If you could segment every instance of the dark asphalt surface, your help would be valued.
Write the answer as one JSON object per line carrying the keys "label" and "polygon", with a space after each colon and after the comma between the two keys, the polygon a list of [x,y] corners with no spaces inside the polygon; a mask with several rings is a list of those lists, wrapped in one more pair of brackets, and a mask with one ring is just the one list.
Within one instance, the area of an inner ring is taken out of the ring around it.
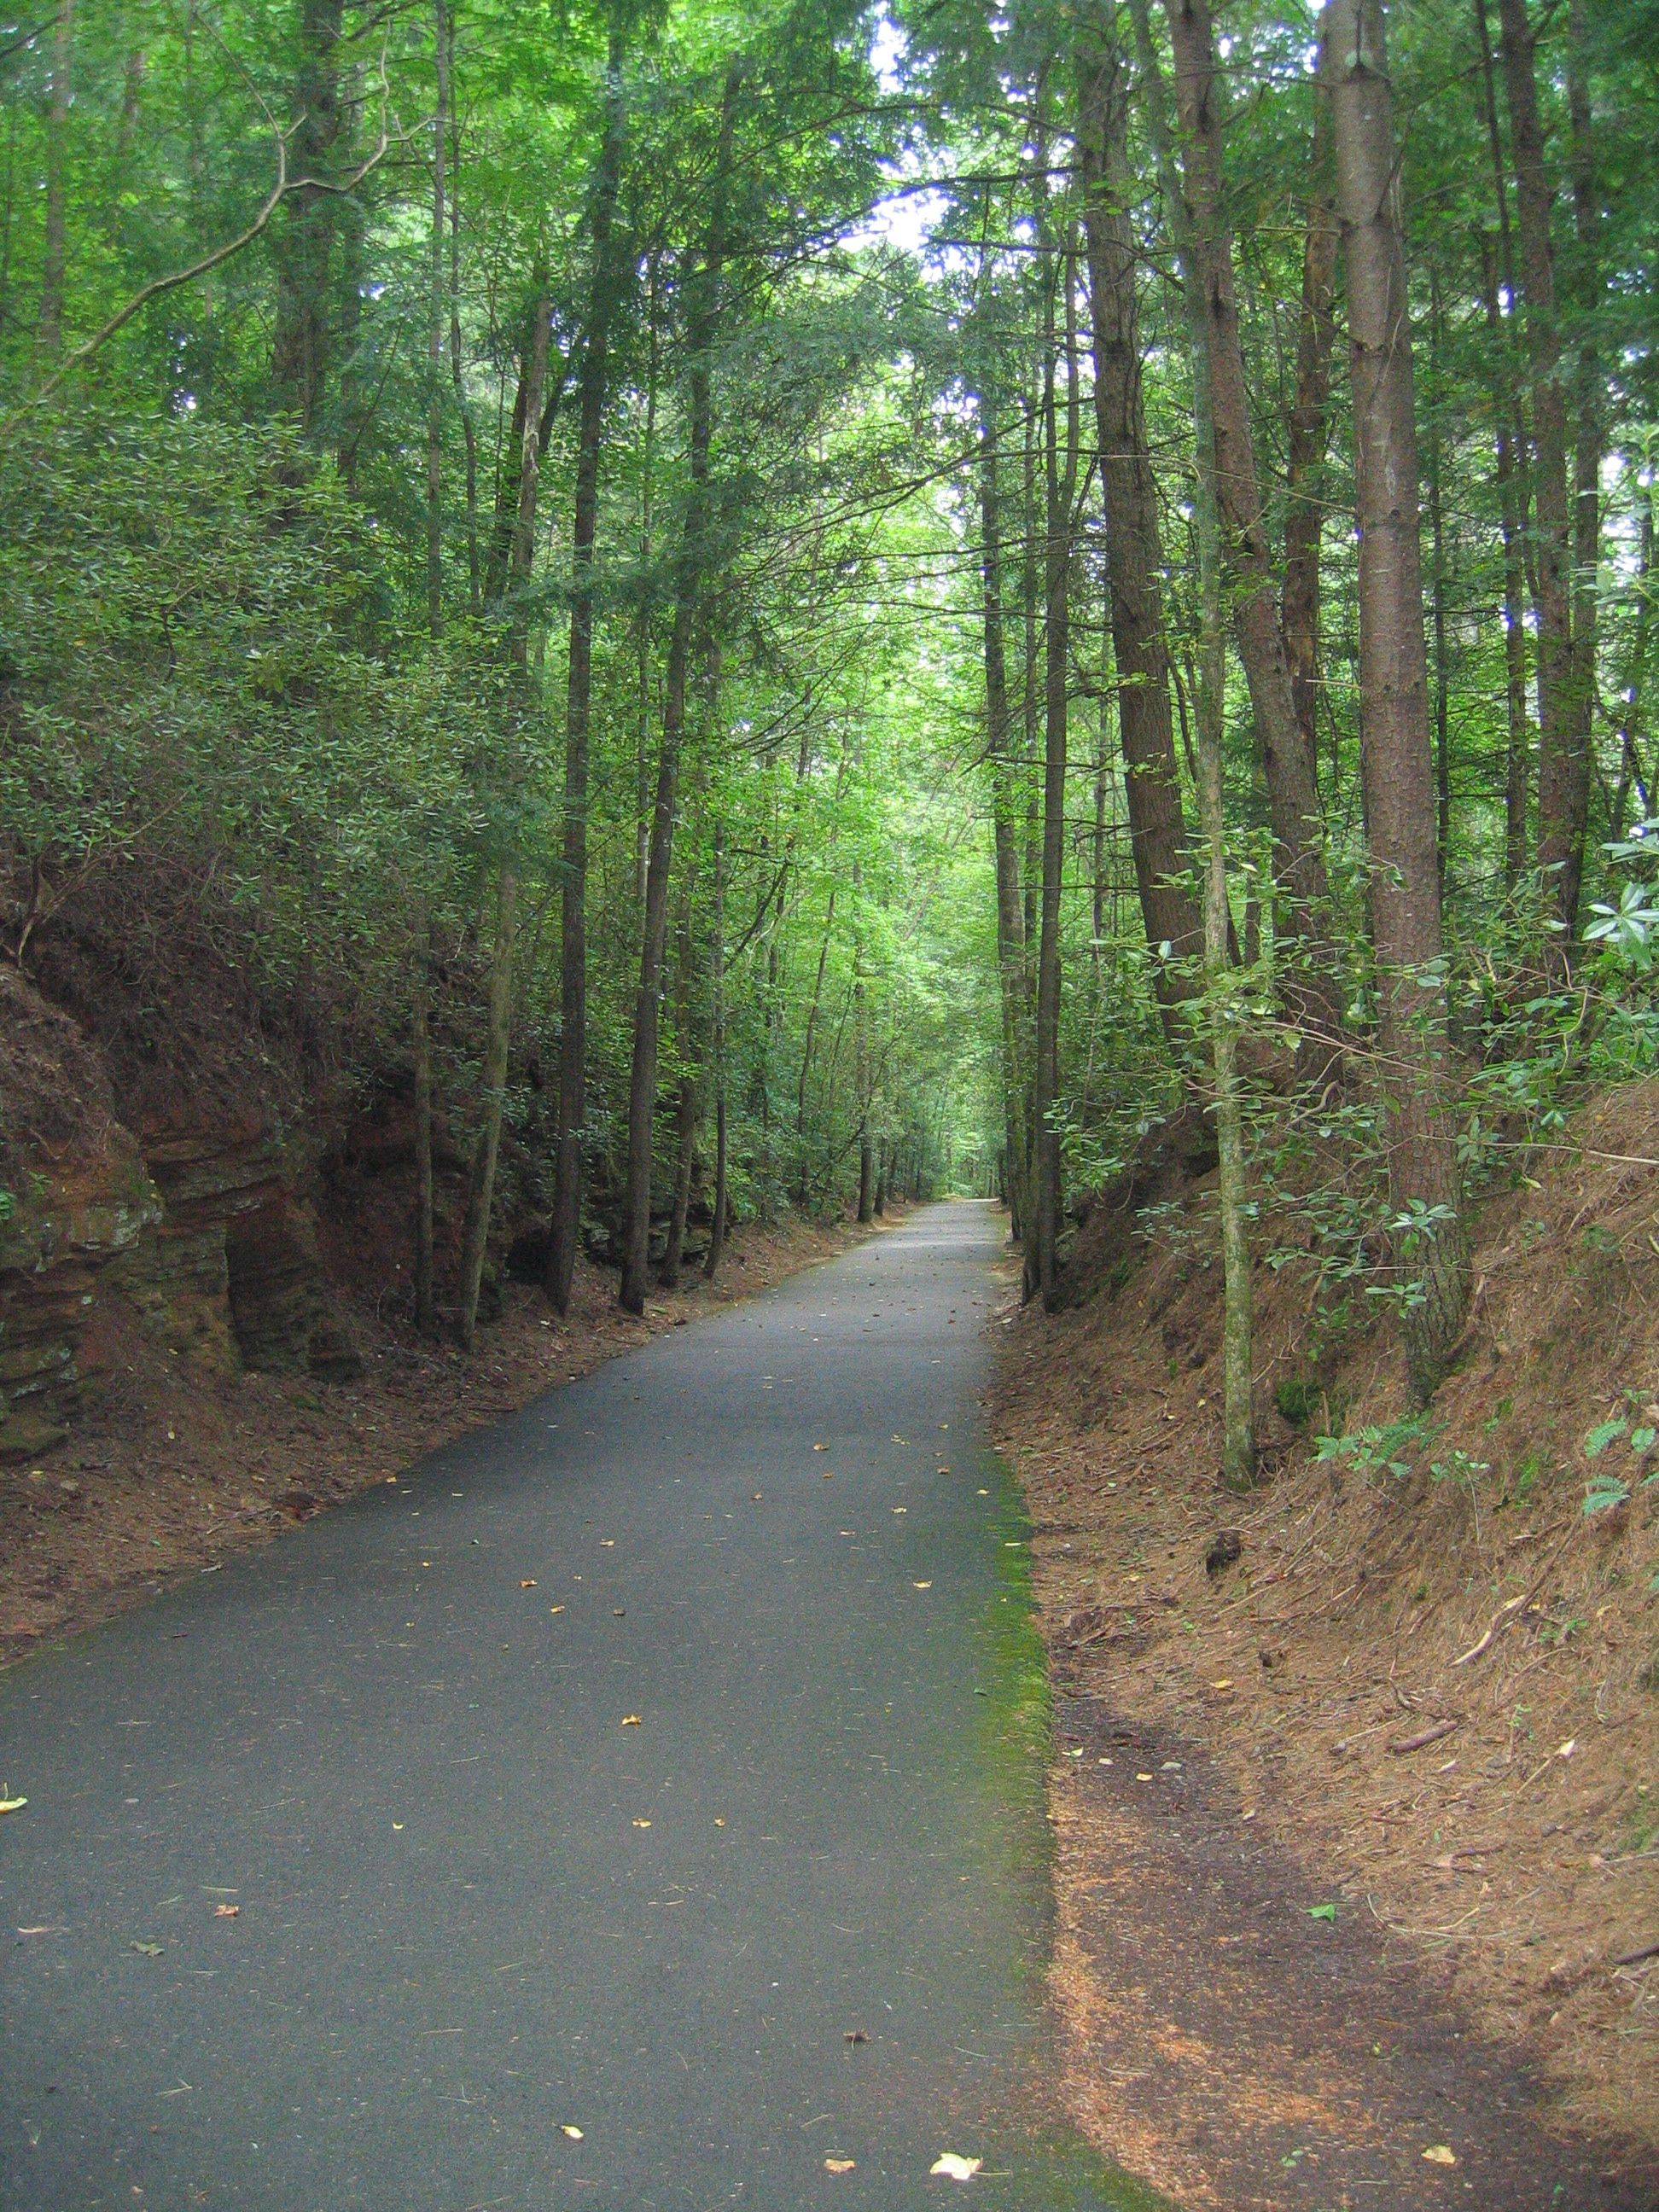
{"label": "dark asphalt surface", "polygon": [[[1025,1620],[1024,1523],[977,1417],[998,1222],[985,1206],[945,1205],[714,1321],[667,1335],[272,1545],[19,1669],[0,1683],[0,1778],[30,1802],[0,1825],[0,2205],[7,2212],[87,2206],[314,2208],[679,2207],[1083,2207],[1132,2203],[1047,2111],[1041,2002],[1049,1900],[1041,1784],[1048,1738],[1040,1656]],[[945,2151],[984,2161],[970,2184],[928,2177]]]}

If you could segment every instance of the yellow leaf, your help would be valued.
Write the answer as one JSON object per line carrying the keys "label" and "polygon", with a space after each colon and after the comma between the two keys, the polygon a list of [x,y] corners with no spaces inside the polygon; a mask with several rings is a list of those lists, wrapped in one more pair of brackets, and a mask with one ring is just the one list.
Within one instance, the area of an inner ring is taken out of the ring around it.
{"label": "yellow leaf", "polygon": [[827,2156],[823,2161],[826,2171],[833,2174],[842,2174],[854,2170],[855,2162],[851,2159]]}
{"label": "yellow leaf", "polygon": [[714,1825],[718,1827],[723,1828],[726,1823],[723,1818],[716,1816],[714,1821]]}
{"label": "yellow leaf", "polygon": [[1219,1678],[1212,1682],[1212,1688],[1218,1692],[1231,1689],[1233,1686],[1232,1678]]}
{"label": "yellow leaf", "polygon": [[1456,2157],[1449,2146],[1441,2144],[1431,2146],[1425,2149],[1421,2155],[1425,2161],[1444,2166],[1455,2166],[1457,2162]]}
{"label": "yellow leaf", "polygon": [[828,1449],[827,1443],[815,1443],[812,1446],[812,1449],[816,1452],[822,1452]]}
{"label": "yellow leaf", "polygon": [[556,1615],[563,1612],[566,1608],[563,1603],[553,1605],[550,1609],[550,1614]]}
{"label": "yellow leaf", "polygon": [[529,1579],[521,1579],[520,1584],[521,1589],[535,1589],[538,1585],[534,1578]]}
{"label": "yellow leaf", "polygon": [[953,2153],[942,2154],[929,2169],[931,2176],[943,2176],[961,2181],[969,2180],[981,2171],[982,2161],[978,2158],[966,2158]]}
{"label": "yellow leaf", "polygon": [[615,1540],[600,1540],[601,1547],[614,1547]]}
{"label": "yellow leaf", "polygon": [[0,1797],[0,1814],[10,1814],[25,1807],[28,1802],[26,1796],[21,1796],[15,1798]]}
{"label": "yellow leaf", "polygon": [[652,1825],[650,1819],[635,1817],[631,1824],[637,1829],[648,1829]]}
{"label": "yellow leaf", "polygon": [[222,1903],[216,1904],[214,1909],[215,1917],[230,1918],[239,1917],[240,1909],[239,1905]]}
{"label": "yellow leaf", "polygon": [[580,2127],[571,2124],[562,2124],[561,2132],[567,2137],[574,2141],[583,2141],[583,2131]]}
{"label": "yellow leaf", "polygon": [[636,1714],[630,1714],[623,1717],[621,1725],[624,1727],[632,1726],[638,1726],[641,1724],[641,1717]]}
{"label": "yellow leaf", "polygon": [[914,1581],[913,1587],[918,1590],[924,1591],[931,1589],[933,1585],[931,1579],[926,1580]]}

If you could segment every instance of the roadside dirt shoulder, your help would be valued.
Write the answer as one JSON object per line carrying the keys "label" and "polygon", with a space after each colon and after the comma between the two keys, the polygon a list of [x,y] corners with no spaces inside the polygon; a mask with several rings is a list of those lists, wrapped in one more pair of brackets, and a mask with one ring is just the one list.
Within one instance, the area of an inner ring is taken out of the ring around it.
{"label": "roadside dirt shoulder", "polygon": [[[1190,2205],[1659,2205],[1659,1484],[1645,1490],[1659,1388],[1659,1091],[1641,1085],[1581,1116],[1560,1171],[1490,1203],[1480,1225],[1476,1310],[1463,1364],[1413,1430],[1390,1331],[1380,1323],[1310,1359],[1306,1285],[1258,1275],[1258,1388],[1268,1448],[1262,1487],[1239,1500],[1218,1484],[1219,1271],[1203,1265],[1214,1188],[1204,1178],[1154,1210],[1070,1312],[1019,1312],[1014,1269],[1001,1316],[993,1431],[1020,1468],[1033,1523],[1034,1594],[1060,1700],[1060,1745],[1050,1790],[1060,1905],[1054,1982],[1074,2108],[1103,2150]],[[1370,1443],[1334,1462],[1273,1409],[1276,1400]],[[1600,1482],[1624,1494],[1586,1511]]]}
{"label": "roadside dirt shoulder", "polygon": [[350,1320],[363,1355],[362,1377],[349,1382],[216,1370],[158,1341],[118,1300],[107,1302],[95,1356],[108,1383],[100,1402],[57,1449],[22,1464],[0,1465],[0,1668],[159,1591],[181,1575],[212,1571],[228,1553],[264,1542],[472,1429],[485,1425],[657,1334],[750,1296],[873,1233],[851,1225],[790,1222],[774,1231],[750,1224],[733,1234],[718,1285],[687,1275],[679,1291],[653,1293],[640,1322],[617,1307],[614,1277],[580,1261],[568,1319],[556,1320],[538,1291],[510,1282],[500,1320],[483,1329],[470,1356],[383,1322],[373,1300],[354,1300]]}

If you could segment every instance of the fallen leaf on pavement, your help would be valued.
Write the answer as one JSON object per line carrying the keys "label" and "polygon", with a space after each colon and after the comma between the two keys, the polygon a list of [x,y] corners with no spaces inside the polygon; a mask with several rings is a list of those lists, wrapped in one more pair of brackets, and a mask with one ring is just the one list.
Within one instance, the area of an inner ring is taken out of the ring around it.
{"label": "fallen leaf on pavement", "polygon": [[714,1821],[714,1825],[718,1827],[723,1828],[726,1824],[723,1818],[716,1816]]}
{"label": "fallen leaf on pavement", "polygon": [[222,1903],[216,1904],[214,1909],[214,1916],[219,1917],[233,1918],[240,1916],[240,1908],[239,1905]]}
{"label": "fallen leaf on pavement", "polygon": [[924,1591],[931,1589],[933,1584],[931,1580],[914,1581],[913,1587],[918,1590]]}
{"label": "fallen leaf on pavement", "polygon": [[614,1547],[615,1540],[606,1539],[600,1540],[601,1547],[607,1548]]}
{"label": "fallen leaf on pavement", "polygon": [[583,2130],[579,2127],[572,2124],[562,2124],[561,2132],[567,2137],[574,2141],[584,2140]]}
{"label": "fallen leaf on pavement", "polygon": [[982,2161],[978,2158],[965,2158],[951,2152],[941,2155],[929,2169],[931,2176],[943,2176],[961,2181],[969,2180],[981,2171]]}
{"label": "fallen leaf on pavement", "polygon": [[134,1940],[130,1947],[136,1952],[149,1957],[161,1957],[163,1954],[164,1947],[160,1944],[145,1941]]}
{"label": "fallen leaf on pavement", "polygon": [[1442,2144],[1431,2146],[1423,2151],[1422,2157],[1425,2161],[1441,2166],[1453,2166],[1457,2163],[1456,2157],[1449,2146]]}
{"label": "fallen leaf on pavement", "polygon": [[563,1603],[552,1606],[550,1609],[550,1614],[556,1615],[563,1612],[566,1608]]}
{"label": "fallen leaf on pavement", "polygon": [[638,1726],[641,1724],[641,1717],[636,1714],[630,1714],[623,1717],[621,1725],[624,1727],[632,1726]]}
{"label": "fallen leaf on pavement", "polygon": [[853,2160],[827,2156],[823,2161],[825,2170],[833,2174],[841,2174],[854,2171],[855,2163]]}
{"label": "fallen leaf on pavement", "polygon": [[529,1579],[521,1579],[520,1584],[521,1589],[535,1589],[538,1585],[534,1578]]}
{"label": "fallen leaf on pavement", "polygon": [[15,1798],[0,1796],[0,1814],[10,1814],[25,1807],[28,1802],[26,1796],[20,1796]]}
{"label": "fallen leaf on pavement", "polygon": [[828,1449],[828,1443],[816,1443],[812,1445],[812,1449],[816,1452],[822,1452]]}
{"label": "fallen leaf on pavement", "polygon": [[635,1827],[641,1829],[647,1829],[653,1825],[649,1818],[634,1818],[632,1825]]}
{"label": "fallen leaf on pavement", "polygon": [[43,1924],[18,1926],[16,1932],[19,1936],[27,1938],[58,1933],[69,1932],[68,1927],[61,1924]]}

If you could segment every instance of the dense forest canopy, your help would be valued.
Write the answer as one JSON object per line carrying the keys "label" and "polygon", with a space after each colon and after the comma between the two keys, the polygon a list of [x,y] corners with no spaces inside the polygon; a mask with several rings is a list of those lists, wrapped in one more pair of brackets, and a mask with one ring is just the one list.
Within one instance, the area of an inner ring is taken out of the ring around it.
{"label": "dense forest canopy", "polygon": [[[583,1237],[621,1264],[623,1303],[681,1264],[689,1209],[703,1209],[713,1271],[728,1212],[880,1206],[888,1190],[1001,1188],[1024,1239],[1028,1288],[1054,1298],[1070,1204],[1110,1177],[1148,1127],[1194,1098],[1217,1130],[1233,1323],[1229,1469],[1249,1479],[1247,1255],[1311,1249],[1333,1309],[1370,1291],[1398,1304],[1424,1390],[1461,1327],[1468,1193],[1553,1128],[1567,1085],[1653,1063],[1645,824],[1650,808],[1659,19],[1650,0],[1439,0],[1425,8],[1087,0],[1009,8],[506,0],[64,0],[0,30],[0,743],[5,957],[33,969],[62,943],[99,944],[158,1009],[216,963],[309,1079],[399,1085],[416,1103],[420,1322],[441,1297],[471,1337],[507,1127],[516,1200],[539,1209],[556,1306]],[[466,1130],[471,1176],[453,1283],[433,1281],[432,1117]],[[169,1015],[162,1053],[201,1043]]]}

